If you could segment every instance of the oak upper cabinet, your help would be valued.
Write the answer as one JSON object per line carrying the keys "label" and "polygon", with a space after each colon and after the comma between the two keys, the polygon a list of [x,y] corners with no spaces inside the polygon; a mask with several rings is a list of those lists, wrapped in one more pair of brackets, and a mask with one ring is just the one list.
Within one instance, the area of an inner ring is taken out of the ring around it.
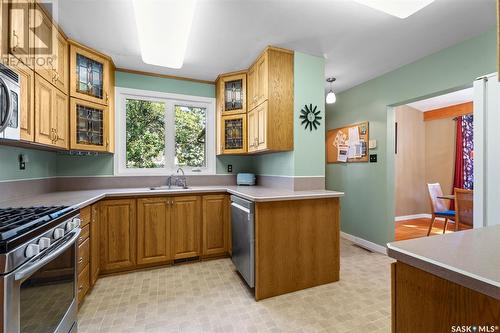
{"label": "oak upper cabinet", "polygon": [[[248,152],[253,153],[286,151],[293,150],[293,104],[294,94],[293,81],[294,77],[293,66],[294,57],[292,51],[272,47],[268,47],[249,70],[249,87],[249,95],[253,102],[248,114]],[[250,80],[251,72],[253,76]]]}
{"label": "oak upper cabinet", "polygon": [[90,232],[90,285],[93,286],[97,280],[100,272],[100,239],[99,216],[99,204],[97,203],[91,206]]}
{"label": "oak upper cabinet", "polygon": [[222,255],[228,252],[229,228],[229,212],[228,199],[227,195],[222,194],[218,195],[207,195],[203,196],[202,203],[202,252],[202,256]]}
{"label": "oak upper cabinet", "polygon": [[138,199],[137,204],[137,264],[142,264],[165,263],[172,260],[171,249],[171,209],[174,199],[169,197],[156,197],[150,198]]}
{"label": "oak upper cabinet", "polygon": [[34,26],[34,0],[10,0],[5,3],[4,9],[7,9],[6,16],[7,22],[7,34],[8,52],[29,67],[33,69],[33,50],[35,34],[30,33],[30,26]]}
{"label": "oak upper cabinet", "polygon": [[173,198],[172,211],[172,226],[171,230],[172,244],[172,254],[174,259],[180,259],[200,256],[201,230],[201,198],[198,196],[181,196]]}
{"label": "oak upper cabinet", "polygon": [[48,14],[42,9],[40,5],[36,4],[34,14],[35,22],[40,23],[35,26],[35,32],[36,38],[34,42],[35,48],[35,71],[41,76],[60,90],[65,94],[68,94],[69,87],[68,58],[68,54],[69,50],[66,38],[54,23]]}
{"label": "oak upper cabinet", "polygon": [[247,77],[246,70],[242,72],[232,73],[220,75],[217,81],[219,85],[219,90],[221,93],[222,102],[220,104],[222,115],[229,115],[233,114],[246,113],[247,107]]}
{"label": "oak upper cabinet", "polygon": [[249,68],[247,74],[247,106],[248,110],[252,110],[256,105],[257,107],[258,93],[258,88],[257,84],[258,84],[256,76],[256,66],[254,65]]}
{"label": "oak upper cabinet", "polygon": [[268,131],[267,126],[267,108],[268,102],[266,101],[261,104],[248,113],[248,152],[251,153],[251,152],[264,151],[267,149],[267,141],[266,139]]}
{"label": "oak upper cabinet", "polygon": [[34,112],[35,100],[34,102],[35,76],[34,71],[18,60],[12,67],[20,77],[20,91],[21,93],[19,99],[20,121],[20,132],[21,140],[34,142],[34,116]]}
{"label": "oak upper cabinet", "polygon": [[247,114],[236,114],[234,115],[222,116],[220,120],[220,125],[221,130],[219,142],[220,144],[220,154],[243,154],[247,152]]}
{"label": "oak upper cabinet", "polygon": [[70,102],[70,148],[76,150],[102,151],[103,152],[110,151],[110,139],[109,128],[110,120],[109,109],[107,106],[71,97]]}
{"label": "oak upper cabinet", "polygon": [[110,67],[110,59],[102,54],[78,43],[74,41],[70,41],[70,96],[102,105],[108,105],[110,98],[110,75],[114,75]]}
{"label": "oak upper cabinet", "polygon": [[39,75],[35,74],[35,81],[35,142],[58,148],[69,149],[68,124],[68,97]]}
{"label": "oak upper cabinet", "polygon": [[136,238],[137,234],[136,219],[136,199],[120,199],[118,200],[107,200],[100,202],[99,216],[100,232],[100,269],[102,273],[106,273],[134,268],[136,264]]}

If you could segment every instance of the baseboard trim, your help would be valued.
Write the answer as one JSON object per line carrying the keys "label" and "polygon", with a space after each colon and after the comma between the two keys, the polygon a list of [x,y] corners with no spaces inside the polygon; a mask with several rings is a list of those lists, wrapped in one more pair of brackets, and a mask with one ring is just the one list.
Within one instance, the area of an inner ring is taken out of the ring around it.
{"label": "baseboard trim", "polygon": [[[432,218],[432,214],[425,213],[423,214],[417,214],[413,215],[399,216],[395,217],[395,222],[397,222],[409,220],[424,218],[430,219]],[[438,217],[436,217],[436,220],[443,221],[444,221],[444,218]]]}
{"label": "baseboard trim", "polygon": [[424,214],[419,214],[400,216],[396,216],[395,219],[396,223],[398,221],[402,221],[415,219],[424,218],[431,218],[432,216],[433,215],[426,213],[422,213]]}
{"label": "baseboard trim", "polygon": [[387,255],[387,251],[386,247],[380,245],[369,241],[364,239],[341,231],[340,234],[341,237],[350,241],[361,247],[366,249],[372,252],[376,252],[382,254]]}

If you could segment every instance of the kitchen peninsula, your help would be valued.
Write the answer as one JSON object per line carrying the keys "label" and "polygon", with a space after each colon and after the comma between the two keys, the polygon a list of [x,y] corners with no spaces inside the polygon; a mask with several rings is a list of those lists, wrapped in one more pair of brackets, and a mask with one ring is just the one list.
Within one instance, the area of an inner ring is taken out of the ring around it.
{"label": "kitchen peninsula", "polygon": [[[191,260],[228,256],[231,252],[229,194],[255,202],[255,299],[258,300],[339,280],[339,199],[344,193],[324,190],[298,191],[257,186],[250,187],[234,186],[200,186],[186,189],[175,189],[123,188],[53,192],[0,203],[0,207],[21,206],[41,206],[62,205],[80,208],[82,223],[82,243],[87,245],[84,256],[79,254],[82,265],[89,264],[90,272],[82,268],[86,276],[79,277],[79,299],[82,300],[99,275],[121,272]],[[89,238],[90,246],[86,243],[84,236]]]}
{"label": "kitchen peninsula", "polygon": [[465,332],[456,327],[471,327],[471,332],[497,332],[500,321],[500,225],[448,234],[389,243],[387,254],[398,261],[392,264],[392,332]]}

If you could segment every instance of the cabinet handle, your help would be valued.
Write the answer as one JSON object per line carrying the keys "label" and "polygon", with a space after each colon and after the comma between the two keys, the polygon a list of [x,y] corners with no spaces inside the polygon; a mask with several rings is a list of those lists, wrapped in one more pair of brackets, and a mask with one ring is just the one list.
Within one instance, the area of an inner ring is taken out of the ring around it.
{"label": "cabinet handle", "polygon": [[58,132],[57,134],[57,129],[54,129],[55,138],[54,139],[55,144],[59,139]]}
{"label": "cabinet handle", "polygon": [[17,48],[19,44],[19,38],[16,32],[16,30],[14,30],[13,29],[12,34],[15,39],[15,44],[12,48],[12,51],[15,52],[16,52]]}
{"label": "cabinet handle", "polygon": [[78,262],[78,263],[82,263],[83,261],[83,257],[80,257],[79,261]]}
{"label": "cabinet handle", "polygon": [[51,132],[49,138],[50,138],[52,143],[56,142],[55,141],[55,129],[53,128],[51,128]]}
{"label": "cabinet handle", "polygon": [[109,148],[109,139],[107,139],[106,142],[106,148]]}

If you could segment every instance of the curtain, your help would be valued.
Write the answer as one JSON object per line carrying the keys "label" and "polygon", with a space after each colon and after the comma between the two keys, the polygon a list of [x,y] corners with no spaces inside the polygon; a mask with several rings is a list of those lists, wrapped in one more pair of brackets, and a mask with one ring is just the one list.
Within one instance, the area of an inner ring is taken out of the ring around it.
{"label": "curtain", "polygon": [[473,189],[473,115],[466,115],[461,117],[462,127],[462,146],[463,150],[462,154],[463,158],[463,188],[471,190]]}
{"label": "curtain", "polygon": [[[455,166],[453,187],[456,188],[473,189],[473,115],[464,115],[456,118],[456,145]],[[454,209],[454,203],[452,200],[450,209]]]}

